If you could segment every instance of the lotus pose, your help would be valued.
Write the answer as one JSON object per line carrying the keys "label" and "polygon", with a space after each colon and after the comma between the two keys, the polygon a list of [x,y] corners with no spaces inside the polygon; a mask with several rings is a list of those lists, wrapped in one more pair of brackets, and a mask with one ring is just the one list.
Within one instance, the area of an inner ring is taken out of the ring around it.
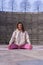
{"label": "lotus pose", "polygon": [[32,49],[32,46],[30,42],[28,32],[24,30],[24,26],[23,26],[22,22],[18,22],[17,24],[17,28],[13,33],[10,41],[9,42],[8,48],[11,49]]}

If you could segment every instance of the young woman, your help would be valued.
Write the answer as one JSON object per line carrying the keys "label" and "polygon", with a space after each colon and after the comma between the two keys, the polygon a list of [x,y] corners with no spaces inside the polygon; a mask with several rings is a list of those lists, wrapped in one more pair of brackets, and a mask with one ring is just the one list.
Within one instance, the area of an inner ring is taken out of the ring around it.
{"label": "young woman", "polygon": [[9,44],[8,48],[11,49],[32,49],[32,46],[30,42],[28,32],[24,30],[24,27],[22,23],[20,22],[17,23],[17,29],[13,32],[10,42],[9,40]]}

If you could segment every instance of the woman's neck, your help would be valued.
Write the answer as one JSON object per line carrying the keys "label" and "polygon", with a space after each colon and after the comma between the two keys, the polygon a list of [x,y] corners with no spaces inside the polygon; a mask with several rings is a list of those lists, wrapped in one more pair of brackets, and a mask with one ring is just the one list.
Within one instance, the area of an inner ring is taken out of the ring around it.
{"label": "woman's neck", "polygon": [[22,31],[23,30],[17,29],[18,31]]}

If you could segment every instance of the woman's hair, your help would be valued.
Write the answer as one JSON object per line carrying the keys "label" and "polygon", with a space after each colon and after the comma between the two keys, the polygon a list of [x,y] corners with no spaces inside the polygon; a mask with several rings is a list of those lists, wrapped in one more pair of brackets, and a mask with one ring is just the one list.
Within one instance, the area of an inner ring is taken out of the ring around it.
{"label": "woman's hair", "polygon": [[21,24],[22,26],[22,30],[24,33],[25,29],[24,31],[24,26],[22,22],[18,22],[17,25],[17,29],[18,27],[18,25]]}

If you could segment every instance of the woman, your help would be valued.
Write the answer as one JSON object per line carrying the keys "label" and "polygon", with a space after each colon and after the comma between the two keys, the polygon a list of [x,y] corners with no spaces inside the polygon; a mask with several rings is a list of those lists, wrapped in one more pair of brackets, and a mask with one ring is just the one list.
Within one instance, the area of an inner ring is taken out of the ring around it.
{"label": "woman", "polygon": [[17,25],[17,29],[13,32],[10,42],[9,40],[9,44],[8,48],[11,49],[32,49],[32,46],[29,39],[29,35],[28,35],[27,31],[24,30],[24,26],[23,26],[22,22],[18,22]]}

